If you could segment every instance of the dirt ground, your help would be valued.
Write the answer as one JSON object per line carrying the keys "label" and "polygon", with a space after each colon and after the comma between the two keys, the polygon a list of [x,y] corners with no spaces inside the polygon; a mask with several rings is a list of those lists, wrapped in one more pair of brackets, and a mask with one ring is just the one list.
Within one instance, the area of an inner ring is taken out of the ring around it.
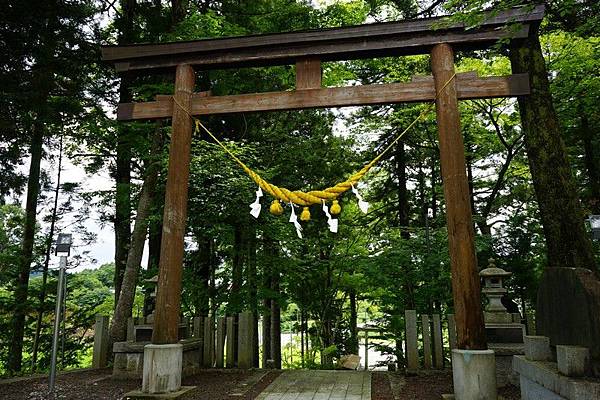
{"label": "dirt ground", "polygon": [[[452,393],[452,375],[451,370],[423,372],[417,375],[405,376],[400,373],[374,372],[372,375],[371,385],[372,400],[441,400],[441,394]],[[498,394],[506,400],[520,400],[520,392],[518,388],[511,385],[500,388]]]}
{"label": "dirt ground", "polygon": [[[212,371],[204,371],[197,375],[183,379],[182,385],[197,387],[193,390],[180,398],[184,400],[224,400],[231,399],[229,395],[235,392],[243,395],[234,397],[237,399],[252,400],[279,374],[278,370],[270,372],[232,370],[227,372],[216,370]],[[61,375],[57,378],[55,399],[76,400],[98,400],[121,399],[125,393],[140,388],[141,380],[112,380],[110,370],[95,370]],[[38,378],[36,379],[25,379],[6,384],[0,384],[0,398],[4,400],[41,400],[52,399],[48,395],[48,378]],[[262,376],[262,380],[255,381]]]}
{"label": "dirt ground", "polygon": [[[206,370],[194,376],[184,379],[182,385],[197,387],[181,398],[185,400],[228,400],[237,399],[252,400],[279,375],[281,371]],[[443,393],[452,393],[452,376],[450,370],[422,373],[411,376],[405,376],[399,373],[373,372],[371,379],[371,400],[440,400]],[[120,400],[126,392],[140,388],[141,380],[111,380],[111,370],[103,370],[91,370],[59,375],[56,386],[57,390],[55,399],[76,400]],[[52,399],[47,395],[48,385],[47,377],[17,380],[10,383],[0,383],[0,398],[4,400],[43,400]],[[520,400],[519,388],[510,386],[499,389],[499,394],[506,400]]]}

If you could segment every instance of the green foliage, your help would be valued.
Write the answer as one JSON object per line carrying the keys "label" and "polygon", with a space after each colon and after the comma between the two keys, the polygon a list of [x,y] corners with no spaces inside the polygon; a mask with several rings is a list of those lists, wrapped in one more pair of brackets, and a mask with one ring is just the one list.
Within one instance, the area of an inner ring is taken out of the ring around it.
{"label": "green foliage", "polygon": [[[66,307],[66,316],[61,327],[61,338],[59,352],[59,369],[66,369],[88,367],[92,364],[89,352],[93,343],[93,328],[97,314],[112,315],[113,305],[113,283],[114,265],[107,264],[95,269],[91,269],[67,274]],[[45,304],[39,345],[38,370],[45,371],[49,369],[52,340],[57,283],[57,271],[52,271],[47,284],[48,296]],[[4,284],[0,286],[0,311],[0,339],[0,375],[6,374],[4,362],[6,355],[8,340],[10,315],[3,310],[10,310],[12,300],[8,286]],[[27,316],[25,330],[24,353],[24,365],[29,367],[31,360],[32,339],[35,329],[36,314],[37,305],[33,304]],[[37,299],[42,283],[41,274],[31,278],[30,287],[30,295],[32,299]],[[143,300],[138,295],[137,302]]]}
{"label": "green foliage", "polygon": [[[450,269],[435,116],[433,112],[408,133],[358,187],[372,207],[366,216],[361,213],[351,192],[341,198],[340,232],[331,234],[320,206],[311,207],[311,220],[303,224],[302,241],[288,221],[289,204],[281,218],[268,214],[269,195],[261,200],[263,211],[257,220],[248,215],[248,204],[254,201],[256,185],[203,131],[195,134],[192,147],[182,308],[185,317],[212,313],[223,315],[254,308],[268,316],[261,301],[273,298],[282,308],[282,331],[298,331],[300,314],[309,321],[310,353],[305,356],[305,366],[330,369],[335,358],[354,350],[351,315],[358,314],[357,323],[377,324],[385,330],[383,349],[403,360],[392,344],[401,339],[403,310],[411,308],[422,314],[452,312]],[[119,98],[117,77],[112,69],[98,62],[97,42],[116,43],[124,37],[124,14],[94,8],[96,2],[74,1],[57,10],[22,2],[0,17],[10,28],[0,50],[5,67],[0,76],[0,346],[0,361],[6,360],[13,286],[22,235],[23,209],[3,203],[24,188],[18,165],[24,163],[30,129],[35,118],[43,119],[49,160],[55,149],[55,136],[64,135],[71,162],[84,165],[90,174],[115,171],[115,150],[119,136],[132,156],[132,205],[137,201],[139,182],[151,156],[161,160],[161,172],[150,223],[160,230],[168,156],[169,122],[116,123],[110,109]],[[316,110],[212,116],[201,119],[234,154],[270,182],[294,190],[314,190],[336,184],[373,158],[424,109],[421,103],[357,108],[350,111]],[[508,285],[522,309],[534,307],[537,283],[546,262],[544,244],[515,100],[461,101],[460,110],[468,166],[479,266],[486,267],[489,257],[514,274]],[[184,18],[173,26],[173,10],[164,2],[137,2],[131,40],[150,43],[355,25],[362,23],[433,15],[447,9],[458,13],[454,18],[475,27],[481,20],[478,13],[491,2],[480,0],[432,2],[427,7],[410,0],[326,1],[255,0],[250,2],[223,1],[188,2]],[[552,90],[580,190],[588,212],[600,206],[600,182],[593,172],[600,169],[600,142],[597,133],[600,120],[596,105],[600,91],[596,4],[592,1],[550,0],[550,17],[543,23],[543,43],[551,76]],[[114,266],[104,265],[98,269],[69,274],[64,367],[82,366],[89,362],[90,330],[96,313],[112,314]],[[429,56],[407,56],[323,63],[324,86],[405,82],[415,75],[430,75]],[[196,90],[211,90],[213,95],[293,90],[296,82],[293,64],[277,67],[198,71]],[[106,225],[114,221],[115,190],[85,192],[71,183],[62,187],[61,214],[80,214],[80,224],[91,211],[100,212]],[[487,52],[457,54],[458,72],[476,71],[480,76],[510,74],[510,64],[501,45]],[[172,80],[162,77],[139,77],[130,81],[133,101],[150,101],[157,94],[172,94]],[[41,369],[47,368],[56,286],[55,274],[50,275],[41,340]],[[25,351],[30,351],[42,277],[32,275],[25,335]],[[64,19],[51,46],[37,46],[47,40],[38,10]],[[40,59],[53,75],[47,88],[36,87],[34,64]],[[158,131],[166,139],[161,152],[149,156],[152,136]],[[492,2],[496,12],[525,1],[504,0]],[[302,365],[296,344],[293,355],[283,363],[296,368]],[[39,270],[44,238],[39,237],[34,270]],[[35,107],[44,88],[49,93],[39,116]],[[138,289],[133,314],[142,308],[143,294]],[[280,276],[279,291],[266,283],[274,275]],[[142,272],[140,279],[156,275],[156,265]],[[47,230],[47,219],[40,218],[39,236]],[[29,34],[15,28],[29,24],[33,27]],[[350,297],[356,296],[356,310],[351,310]],[[86,207],[77,210],[82,197]]]}

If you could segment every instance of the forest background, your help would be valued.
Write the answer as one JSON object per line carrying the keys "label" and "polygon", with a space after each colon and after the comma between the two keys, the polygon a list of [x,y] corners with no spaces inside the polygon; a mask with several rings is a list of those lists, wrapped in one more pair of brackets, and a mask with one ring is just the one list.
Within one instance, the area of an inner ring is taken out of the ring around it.
{"label": "forest background", "polygon": [[[170,126],[169,122],[115,122],[114,111],[118,102],[151,100],[156,94],[172,94],[173,76],[117,77],[112,68],[100,62],[99,45],[171,41],[333,27],[452,14],[461,21],[476,25],[476,14],[491,4],[496,11],[529,1],[477,1],[356,0],[352,1],[234,0],[34,0],[27,2],[7,0],[0,8],[0,374],[24,374],[48,370],[57,273],[52,267],[52,244],[59,232],[73,233],[76,241],[70,264],[80,272],[69,273],[62,351],[62,368],[88,366],[92,327],[97,313],[113,315],[112,340],[122,339],[125,318],[143,313],[146,282],[157,273]],[[290,330],[308,332],[314,352],[305,362],[315,367],[330,367],[334,357],[358,350],[357,323],[375,323],[389,333],[389,340],[401,340],[403,310],[412,308],[423,314],[452,312],[449,258],[435,118],[432,113],[403,139],[358,189],[372,205],[368,214],[362,215],[353,196],[343,197],[339,234],[329,233],[325,216],[315,208],[300,240],[286,216],[276,217],[266,212],[268,201],[263,198],[263,212],[257,220],[247,213],[257,188],[239,168],[210,138],[198,134],[193,139],[182,309],[183,316],[230,315],[248,308],[263,316],[263,329]],[[511,296],[523,313],[534,310],[538,280],[550,254],[557,259],[549,227],[563,217],[561,212],[539,212],[545,186],[533,184],[560,176],[577,205],[571,216],[583,226],[584,216],[600,213],[600,31],[600,6],[593,0],[548,0],[547,16],[539,30],[553,105],[558,119],[555,153],[565,154],[568,164],[531,172],[534,130],[524,128],[517,99],[462,101],[460,107],[479,266],[484,269],[490,260],[514,274],[508,283]],[[337,183],[371,159],[424,109],[423,103],[386,106],[231,115],[207,118],[205,122],[239,158],[274,183],[292,189],[313,190]],[[323,63],[324,86],[409,81],[413,75],[430,75],[428,55]],[[294,66],[199,72],[197,89],[220,95],[294,89]],[[489,50],[457,54],[457,71],[477,71],[481,76],[512,73],[505,42]],[[98,233],[88,229],[91,215],[102,230],[114,230],[114,262],[98,267],[88,252]],[[60,174],[66,162],[84,169],[90,180],[109,174],[111,188],[89,187]],[[383,349],[402,363],[402,352],[392,347]],[[575,229],[572,240],[590,242]],[[597,261],[600,251],[597,242],[590,252]],[[278,342],[268,344],[277,359]]]}

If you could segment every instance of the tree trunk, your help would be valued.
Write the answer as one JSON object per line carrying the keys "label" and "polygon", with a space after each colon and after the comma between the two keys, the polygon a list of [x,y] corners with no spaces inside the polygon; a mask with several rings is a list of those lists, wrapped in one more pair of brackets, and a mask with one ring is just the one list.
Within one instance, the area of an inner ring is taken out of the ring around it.
{"label": "tree trunk", "polygon": [[201,316],[205,317],[210,314],[211,304],[211,287],[210,287],[212,264],[212,238],[198,237],[196,241],[198,245],[197,259],[194,265],[194,279],[196,279],[199,284],[194,290],[193,295],[194,300],[195,316]]}
{"label": "tree trunk", "polygon": [[[160,257],[160,247],[162,235],[162,220],[151,221],[148,228],[148,253],[147,270],[157,270],[159,265]],[[160,207],[164,198],[164,190],[156,190],[151,194],[152,211],[158,215],[162,215]]]}
{"label": "tree trunk", "polygon": [[182,21],[186,14],[188,2],[188,0],[171,0],[171,29],[175,27],[178,22]]}
{"label": "tree trunk", "polygon": [[281,369],[282,364],[281,353],[281,312],[278,300],[279,294],[279,283],[280,275],[275,266],[272,277],[272,290],[275,294],[276,298],[272,300],[271,305],[271,354],[274,361],[274,365],[276,369]]}
{"label": "tree trunk", "polygon": [[30,270],[33,257],[38,197],[40,188],[40,169],[43,151],[43,125],[39,118],[34,122],[32,138],[30,148],[31,159],[29,173],[26,206],[26,216],[23,235],[21,256],[19,260],[19,270],[14,293],[14,302],[15,306],[12,321],[12,334],[7,365],[7,369],[11,374],[20,371],[22,366],[22,357],[24,328],[28,304],[27,300]]}
{"label": "tree trunk", "polygon": [[519,107],[525,136],[525,143],[534,187],[539,206],[542,224],[546,241],[549,267],[577,267],[589,269],[598,272],[590,240],[584,228],[584,219],[561,134],[560,125],[552,101],[546,67],[536,29],[531,28],[532,32],[528,38],[519,43],[515,43],[511,49],[510,56],[513,73],[528,73],[531,87],[531,95],[518,98]]}
{"label": "tree trunk", "polygon": [[[114,228],[115,232],[115,272],[114,276],[115,294],[115,306],[117,305],[127,261],[131,236],[130,220],[131,212],[131,192],[130,188],[131,178],[131,144],[128,139],[129,131],[127,124],[120,124],[117,130],[116,163],[114,178],[116,187]],[[119,30],[119,45],[129,44],[134,41],[134,20],[136,8],[136,0],[121,0],[121,6],[122,12],[118,22]],[[131,86],[134,80],[129,76],[122,76],[119,91],[119,103],[127,103],[132,101]]]}
{"label": "tree trunk", "polygon": [[406,153],[404,143],[403,141],[399,141],[395,148],[395,172],[398,183],[397,189],[398,193],[398,223],[400,227],[402,238],[409,239],[410,235],[408,228],[410,223],[409,218],[410,209],[409,208],[407,184],[406,165]]}
{"label": "tree trunk", "polygon": [[160,130],[154,133],[152,148],[150,156],[151,160],[147,169],[147,173],[142,187],[137,209],[131,244],[129,250],[120,293],[110,328],[108,352],[112,353],[112,343],[125,341],[127,333],[127,320],[132,314],[132,310],[136,289],[138,276],[145,242],[148,228],[148,219],[151,208],[151,194],[155,189],[160,164],[158,160],[151,159],[154,155],[159,154],[162,147]]}
{"label": "tree trunk", "polygon": [[353,354],[358,354],[359,348],[358,338],[357,321],[357,313],[356,292],[354,289],[350,289],[349,293],[350,307],[350,319],[349,323],[350,327],[350,345],[349,351]]}
{"label": "tree trunk", "polygon": [[599,156],[595,151],[593,139],[596,131],[589,126],[589,122],[585,111],[581,110],[581,133],[584,150],[584,160],[588,175],[589,185],[589,193],[588,202],[591,213],[596,215],[600,214],[600,167]]}
{"label": "tree trunk", "polygon": [[230,313],[237,314],[242,311],[242,295],[241,291],[243,282],[243,271],[244,253],[243,248],[244,248],[242,227],[238,224],[234,228],[234,244],[233,249],[232,272],[232,279],[231,288],[229,296],[228,307]]}
{"label": "tree trunk", "polygon": [[49,264],[51,254],[52,244],[57,216],[58,200],[60,190],[63,149],[63,137],[61,134],[59,141],[59,153],[57,178],[54,195],[54,201],[51,218],[49,234],[46,240],[46,245],[45,256],[42,274],[42,284],[40,289],[38,313],[32,351],[32,362],[31,369],[33,373],[36,370],[37,356],[43,316],[45,305]]}
{"label": "tree trunk", "polygon": [[249,307],[253,317],[253,327],[255,334],[253,335],[254,345],[253,365],[259,368],[258,336],[258,312],[257,281],[257,261],[256,253],[257,249],[256,232],[256,228],[253,224],[249,230],[247,239],[248,255],[247,253],[248,260],[246,278],[248,287]]}
{"label": "tree trunk", "polygon": [[[267,360],[272,359],[271,344],[271,311],[271,304],[272,300],[266,297],[263,301],[263,307],[262,330],[263,350],[262,367],[265,368],[267,364]],[[270,279],[266,279],[265,282],[265,286],[269,288],[271,284]]]}
{"label": "tree trunk", "polygon": [[432,221],[436,222],[438,211],[438,206],[437,189],[436,184],[437,186],[437,171],[436,166],[438,161],[433,155],[431,158],[431,184],[432,196],[431,200],[432,216]]}

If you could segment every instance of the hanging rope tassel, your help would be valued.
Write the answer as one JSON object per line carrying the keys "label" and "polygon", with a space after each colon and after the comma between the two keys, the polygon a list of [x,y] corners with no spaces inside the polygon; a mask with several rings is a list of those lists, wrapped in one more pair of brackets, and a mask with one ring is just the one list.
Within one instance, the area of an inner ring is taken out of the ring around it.
{"label": "hanging rope tassel", "polygon": [[270,213],[276,216],[279,216],[283,214],[283,208],[279,200],[276,199],[275,201],[274,199],[270,206]]}
{"label": "hanging rope tassel", "polygon": [[330,210],[332,215],[337,215],[341,213],[341,207],[339,204],[338,200],[334,200]]}
{"label": "hanging rope tassel", "polygon": [[300,220],[303,221],[309,221],[311,217],[310,211],[308,207],[304,207],[302,213],[301,211]]}

